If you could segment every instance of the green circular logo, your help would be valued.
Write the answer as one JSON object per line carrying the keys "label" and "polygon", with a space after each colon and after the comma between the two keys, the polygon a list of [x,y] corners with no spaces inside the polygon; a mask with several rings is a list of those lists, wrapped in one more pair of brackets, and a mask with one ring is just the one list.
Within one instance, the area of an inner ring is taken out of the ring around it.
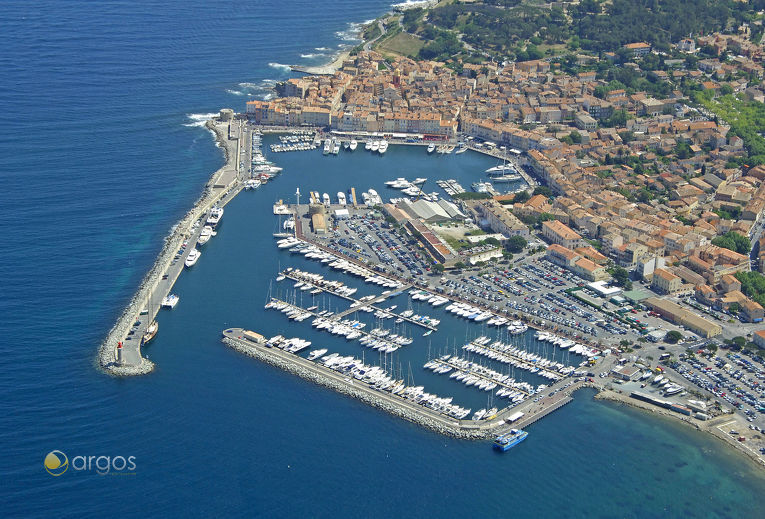
{"label": "green circular logo", "polygon": [[68,468],[69,462],[67,456],[62,452],[58,450],[54,450],[47,454],[44,460],[44,466],[47,472],[53,476],[59,476],[65,473]]}

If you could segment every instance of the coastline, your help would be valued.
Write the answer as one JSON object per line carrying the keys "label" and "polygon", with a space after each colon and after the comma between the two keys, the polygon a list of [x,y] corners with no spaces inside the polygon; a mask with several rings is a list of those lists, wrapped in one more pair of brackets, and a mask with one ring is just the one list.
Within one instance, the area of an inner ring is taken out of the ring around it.
{"label": "coastline", "polygon": [[[132,376],[148,374],[154,370],[155,364],[141,354],[140,344],[124,344],[133,323],[140,319],[144,326],[153,321],[160,308],[158,306],[150,310],[149,314],[141,315],[169,268],[177,252],[186,240],[192,236],[192,227],[197,220],[216,203],[224,205],[237,194],[241,184],[236,174],[232,182],[225,184],[219,183],[227,174],[238,173],[237,162],[239,139],[230,140],[227,136],[227,123],[213,117],[204,126],[215,135],[216,146],[222,149],[224,154],[224,164],[214,172],[204,186],[202,192],[189,211],[172,227],[170,232],[163,240],[163,245],[156,259],[140,283],[134,294],[100,345],[95,360],[97,369],[114,376]],[[123,342],[123,349],[135,349],[133,356],[139,359],[137,363],[119,365],[116,358],[117,342]],[[183,270],[181,266],[169,283],[168,290],[172,287]],[[136,332],[132,342],[139,343],[142,332]]]}
{"label": "coastline", "polygon": [[626,394],[609,389],[600,387],[594,397],[598,400],[604,400],[632,407],[649,413],[678,421],[687,425],[702,433],[706,433],[728,447],[747,458],[751,463],[750,467],[756,469],[760,474],[765,465],[765,461],[746,446],[745,442],[740,442],[731,435],[723,433],[718,427],[733,419],[735,415],[725,415],[703,422],[676,413],[633,398]]}

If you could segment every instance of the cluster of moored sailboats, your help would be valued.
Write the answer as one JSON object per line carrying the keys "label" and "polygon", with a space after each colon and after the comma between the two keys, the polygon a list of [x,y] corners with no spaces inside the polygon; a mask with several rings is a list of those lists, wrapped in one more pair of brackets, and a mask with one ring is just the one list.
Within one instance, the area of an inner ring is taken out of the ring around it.
{"label": "cluster of moored sailboats", "polygon": [[496,389],[495,396],[506,398],[516,405],[523,401],[527,396],[535,394],[545,389],[547,385],[543,384],[535,387],[527,382],[517,381],[509,375],[500,373],[492,369],[454,355],[446,355],[429,361],[423,366],[439,374],[450,373],[449,377],[466,385],[488,392]]}
{"label": "cluster of moored sailboats", "polygon": [[556,381],[571,374],[575,368],[545,358],[516,346],[498,341],[493,342],[490,338],[483,336],[463,346],[465,350],[491,359],[500,362],[537,374],[552,381]]}
{"label": "cluster of moored sailboats", "polygon": [[309,318],[312,316],[311,312],[303,309],[300,307],[287,302],[275,299],[271,299],[264,307],[266,309],[274,309],[280,311],[286,315],[290,320],[294,320],[300,322]]}
{"label": "cluster of moored sailboats", "polygon": [[301,254],[307,258],[315,260],[327,265],[336,270],[359,277],[363,278],[365,282],[372,283],[388,288],[394,289],[402,287],[400,283],[381,276],[371,270],[344,259],[339,258],[332,254],[322,250],[297,238],[291,237],[276,241],[278,248],[287,249],[292,253],[297,253]]}
{"label": "cluster of moored sailboats", "polygon": [[289,268],[277,277],[277,281],[281,281],[288,277],[296,281],[294,288],[304,291],[309,291],[314,295],[324,291],[337,295],[349,297],[357,292],[356,288],[346,286],[342,281],[332,281],[325,279],[323,275],[316,273],[311,273],[293,268]]}
{"label": "cluster of moored sailboats", "polygon": [[309,354],[309,358],[313,356],[316,362],[330,369],[343,374],[347,377],[352,378],[368,385],[370,389],[391,394],[418,404],[437,412],[458,419],[463,419],[469,415],[471,410],[452,404],[452,397],[440,397],[434,394],[426,393],[423,386],[408,386],[403,379],[397,379],[391,376],[382,368],[378,366],[370,366],[365,364],[359,359],[349,356],[344,356],[334,353],[319,358],[321,349]]}
{"label": "cluster of moored sailboats", "polygon": [[570,339],[563,338],[551,333],[542,331],[538,331],[535,336],[537,340],[544,342],[549,342],[562,349],[567,349],[572,352],[578,354],[588,357],[593,357],[601,353],[597,350],[578,343]]}

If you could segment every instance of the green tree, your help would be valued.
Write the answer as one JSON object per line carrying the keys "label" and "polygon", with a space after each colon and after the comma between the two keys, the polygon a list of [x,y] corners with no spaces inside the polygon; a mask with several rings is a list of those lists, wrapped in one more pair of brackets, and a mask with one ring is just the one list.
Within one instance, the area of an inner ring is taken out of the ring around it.
{"label": "green tree", "polygon": [[664,340],[668,343],[673,344],[677,343],[681,338],[682,340],[682,334],[679,332],[675,330],[670,330],[666,335]]}
{"label": "green tree", "polygon": [[533,190],[533,195],[542,195],[549,198],[552,194],[552,192],[550,188],[546,186],[538,186]]}
{"label": "green tree", "polygon": [[725,234],[717,237],[712,240],[712,244],[743,254],[748,254],[751,248],[751,244],[748,238],[733,231],[730,231]]}
{"label": "green tree", "polygon": [[528,192],[526,191],[521,191],[517,193],[516,193],[513,199],[514,204],[515,203],[523,203],[529,200],[530,196]]}
{"label": "green tree", "polygon": [[615,283],[620,286],[624,287],[630,282],[629,277],[629,272],[625,269],[621,267],[617,266],[609,270],[613,278]]}
{"label": "green tree", "polygon": [[438,273],[442,273],[444,270],[444,265],[440,263],[436,263],[438,264],[433,265],[432,270]]}
{"label": "green tree", "polygon": [[527,245],[527,241],[523,237],[519,236],[511,236],[507,241],[507,248],[510,252],[515,253],[520,253]]}

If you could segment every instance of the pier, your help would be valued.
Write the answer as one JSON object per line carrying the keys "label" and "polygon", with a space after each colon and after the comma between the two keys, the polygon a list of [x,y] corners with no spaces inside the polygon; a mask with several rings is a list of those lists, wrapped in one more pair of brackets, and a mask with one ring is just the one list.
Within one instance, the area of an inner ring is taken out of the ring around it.
{"label": "pier", "polygon": [[[113,375],[136,375],[150,373],[155,365],[141,355],[142,338],[147,328],[156,318],[162,299],[167,296],[184,267],[185,258],[195,245],[203,224],[194,229],[194,224],[207,214],[213,206],[223,207],[239,193],[243,186],[239,164],[243,146],[240,138],[242,121],[237,120],[227,121],[210,120],[206,127],[215,133],[217,142],[223,147],[226,157],[226,163],[212,175],[199,199],[194,206],[174,228],[172,232],[166,239],[163,247],[151,269],[144,278],[136,293],[99,348],[98,364]],[[229,138],[229,125],[239,125],[239,131],[232,132],[237,138]],[[122,343],[121,354],[117,352],[119,343]],[[179,255],[184,243],[188,244]]]}
{"label": "pier", "polygon": [[[436,331],[437,328],[426,323],[412,319],[411,317],[405,317],[392,311],[374,306],[375,304],[383,301],[392,295],[392,293],[382,294],[371,299],[364,301],[352,297],[324,287],[313,285],[318,289],[344,299],[352,302],[352,306],[335,314],[331,317],[339,319],[356,312],[365,307],[369,307],[376,311],[383,312],[392,316],[390,318],[401,319],[406,322],[431,330]],[[292,272],[284,271],[282,273],[285,277],[294,281],[298,281],[307,282],[303,278],[296,276]],[[407,285],[399,290],[404,291],[412,287]]]}

